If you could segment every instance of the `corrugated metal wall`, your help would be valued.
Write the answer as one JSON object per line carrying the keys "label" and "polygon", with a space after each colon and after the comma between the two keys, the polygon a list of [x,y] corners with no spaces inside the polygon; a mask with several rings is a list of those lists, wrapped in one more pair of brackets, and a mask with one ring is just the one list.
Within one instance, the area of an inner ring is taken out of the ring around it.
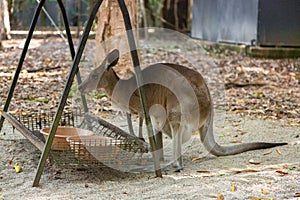
{"label": "corrugated metal wall", "polygon": [[193,37],[216,42],[224,42],[250,44],[254,41],[261,46],[300,46],[300,0],[225,0],[195,0],[193,7],[193,18],[191,35]]}
{"label": "corrugated metal wall", "polygon": [[258,45],[265,46],[271,46],[275,45],[280,46],[300,46],[300,0],[259,0],[259,10],[258,33],[258,37],[257,41]]}
{"label": "corrugated metal wall", "polygon": [[[33,1],[26,1],[23,0],[19,1],[15,1],[13,15],[11,19],[11,23],[13,30],[16,26],[16,28],[24,28],[29,27],[33,17],[34,13],[35,10],[37,6],[37,2],[35,0]],[[58,5],[56,2],[46,1],[44,6],[56,23],[58,23]],[[46,15],[42,12],[38,21],[38,26],[46,26],[51,25],[49,20],[47,20]]]}
{"label": "corrugated metal wall", "polygon": [[[29,27],[34,14],[37,4],[36,0],[21,0],[15,2],[14,9],[13,17],[11,19],[11,23],[13,28],[27,28]],[[63,26],[63,21],[61,18],[61,13],[58,4],[56,0],[46,0],[44,7],[49,14],[53,20],[57,25]],[[78,9],[78,0],[65,0],[64,3],[65,7],[68,17],[70,25],[77,25],[77,18],[79,10]],[[80,0],[81,3],[80,8],[81,18],[81,22],[84,23],[87,18],[89,14],[89,4],[88,0]],[[42,12],[39,19],[37,25],[38,27],[42,27],[53,26],[43,11]]]}
{"label": "corrugated metal wall", "polygon": [[257,19],[258,13],[257,8],[258,0],[225,0],[198,0],[194,1],[193,10],[192,32],[192,36],[198,38],[206,40],[220,42],[230,42],[245,43],[250,44],[252,39],[256,39],[257,25]]}

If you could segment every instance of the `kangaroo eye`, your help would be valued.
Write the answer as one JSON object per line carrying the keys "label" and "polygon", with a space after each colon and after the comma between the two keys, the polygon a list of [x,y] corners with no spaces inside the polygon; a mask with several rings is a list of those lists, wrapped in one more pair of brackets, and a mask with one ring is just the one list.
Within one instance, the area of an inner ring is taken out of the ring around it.
{"label": "kangaroo eye", "polygon": [[98,78],[98,75],[92,75],[91,78],[95,80],[99,79]]}

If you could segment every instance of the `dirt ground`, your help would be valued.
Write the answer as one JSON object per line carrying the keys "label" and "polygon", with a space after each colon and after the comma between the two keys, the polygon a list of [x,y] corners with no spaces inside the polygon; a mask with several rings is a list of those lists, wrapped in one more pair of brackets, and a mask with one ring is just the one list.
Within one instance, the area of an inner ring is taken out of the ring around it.
{"label": "dirt ground", "polygon": [[[6,124],[0,141],[1,145],[0,152],[1,161],[0,166],[0,199],[7,199],[135,199],[222,199],[222,195],[226,199],[297,199],[300,191],[300,152],[299,127],[290,127],[276,121],[255,119],[251,119],[237,115],[228,115],[226,121],[226,126],[222,128],[217,128],[216,133],[226,132],[225,136],[215,135],[218,142],[227,144],[235,140],[246,142],[257,141],[288,142],[288,145],[268,150],[260,150],[227,157],[216,157],[208,155],[198,138],[194,140],[194,144],[187,148],[184,154],[185,169],[181,172],[163,171],[163,178],[154,178],[154,172],[128,173],[106,168],[87,169],[82,171],[58,168],[53,165],[48,164],[42,177],[39,187],[32,187],[40,153],[37,149],[17,132],[13,133],[10,125]],[[23,167],[23,172],[17,174],[12,166],[17,162]]]}
{"label": "dirt ground", "polygon": [[[185,148],[183,157],[185,166],[181,172],[163,171],[163,178],[155,178],[154,172],[122,172],[114,169],[104,168],[94,168],[82,170],[60,168],[52,163],[48,163],[42,176],[39,187],[32,187],[33,181],[41,153],[26,139],[6,122],[0,136],[0,199],[146,199],[300,199],[300,135],[299,122],[300,110],[299,103],[300,59],[288,59],[278,60],[249,58],[237,53],[225,52],[213,49],[207,51],[214,65],[220,68],[221,74],[225,80],[227,109],[226,120],[223,124],[216,116],[214,133],[217,141],[222,144],[235,145],[233,143],[258,141],[273,142],[288,142],[288,145],[271,149],[248,152],[233,156],[223,157],[216,157],[209,155],[201,144],[198,135],[194,135],[192,143]],[[35,40],[32,44],[20,78],[21,83],[17,89],[11,107],[11,112],[22,112],[26,109],[33,108],[33,112],[50,108],[55,110],[71,63],[69,57],[66,44],[56,38],[47,38],[43,40]],[[12,76],[20,54],[23,40],[15,40],[8,42],[4,41],[5,50],[0,53],[0,98],[0,106],[3,106]],[[175,45],[170,45],[166,42],[171,53],[165,53],[163,48],[158,48],[145,54],[145,59],[151,63],[159,61],[178,62],[182,59],[188,64],[185,57],[193,58],[188,61],[196,63],[201,62],[192,52],[187,56],[182,54]],[[105,110],[108,119],[121,128],[126,128],[126,118],[114,115],[107,100],[99,99],[95,95],[92,102],[102,106],[95,106],[94,114]],[[13,167],[17,161],[24,170],[20,173],[16,173]],[[89,52],[85,52],[85,61],[90,58],[94,50],[92,46]],[[56,86],[49,89],[42,88],[44,83]],[[157,45],[162,45],[159,40]],[[137,123],[135,119],[135,128]]]}

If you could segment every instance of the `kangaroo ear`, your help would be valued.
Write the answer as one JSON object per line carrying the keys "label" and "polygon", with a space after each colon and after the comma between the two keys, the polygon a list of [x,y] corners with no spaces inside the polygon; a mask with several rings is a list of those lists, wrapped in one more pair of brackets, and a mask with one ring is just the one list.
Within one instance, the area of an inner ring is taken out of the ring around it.
{"label": "kangaroo ear", "polygon": [[109,68],[114,66],[118,63],[119,57],[119,50],[115,49],[109,53],[106,58],[106,66],[108,70]]}

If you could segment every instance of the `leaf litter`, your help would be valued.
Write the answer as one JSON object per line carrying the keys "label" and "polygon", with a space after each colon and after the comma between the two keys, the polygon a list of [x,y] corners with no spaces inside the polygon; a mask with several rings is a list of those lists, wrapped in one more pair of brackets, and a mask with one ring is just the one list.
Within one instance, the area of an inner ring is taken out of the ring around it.
{"label": "leaf litter", "polygon": [[[227,111],[262,118],[267,118],[277,120],[283,119],[289,122],[289,125],[300,126],[300,59],[277,59],[279,60],[256,58],[251,58],[235,52],[225,51],[225,53],[217,54],[209,54],[213,59],[224,79],[224,83],[226,90]],[[68,49],[65,43],[57,38],[51,37],[44,40],[38,40],[34,39],[32,43],[38,43],[29,49],[22,70],[10,109],[13,110],[27,110],[27,112],[36,112],[36,108],[45,110],[50,109],[55,110],[58,104],[71,64],[71,57]],[[2,87],[0,89],[0,105],[3,106],[21,51],[18,47],[19,43],[16,41],[12,42],[4,41],[4,47],[6,47],[0,54],[0,82]],[[183,63],[183,65],[189,65],[184,56],[180,56],[174,51],[165,52],[163,49],[149,52],[141,52],[142,58],[146,63],[163,62]],[[101,98],[104,94],[101,92],[92,94],[97,98],[92,100],[94,104],[110,104],[107,98]],[[205,56],[198,58],[198,52],[188,52],[188,59],[206,60]],[[131,70],[125,67],[116,69],[119,74],[124,74]],[[93,44],[86,48],[85,53],[88,55],[93,53]],[[86,65],[86,61],[90,64],[94,62],[85,58],[82,65]],[[70,98],[77,101],[78,95]]]}

